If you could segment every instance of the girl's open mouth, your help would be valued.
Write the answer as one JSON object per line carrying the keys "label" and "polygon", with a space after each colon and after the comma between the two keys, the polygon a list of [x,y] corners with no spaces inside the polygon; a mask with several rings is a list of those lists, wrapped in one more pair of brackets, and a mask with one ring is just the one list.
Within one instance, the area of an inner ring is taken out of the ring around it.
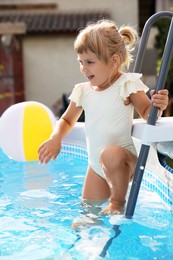
{"label": "girl's open mouth", "polygon": [[94,75],[89,75],[91,76],[87,76],[87,77],[89,81],[93,79]]}

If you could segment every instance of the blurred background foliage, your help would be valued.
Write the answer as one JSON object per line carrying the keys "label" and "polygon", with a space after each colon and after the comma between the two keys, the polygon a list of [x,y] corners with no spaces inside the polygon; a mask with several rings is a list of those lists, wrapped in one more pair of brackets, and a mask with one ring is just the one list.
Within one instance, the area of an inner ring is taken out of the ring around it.
{"label": "blurred background foliage", "polygon": [[[171,19],[165,18],[158,20],[154,25],[158,30],[158,34],[156,35],[155,40],[154,46],[157,50],[158,57],[157,62],[157,73],[159,73],[161,63],[165,45],[168,34],[168,33],[171,20]],[[166,87],[168,89],[169,93],[169,104],[167,109],[164,114],[166,116],[173,116],[173,57],[172,57],[169,70],[168,73],[168,75],[165,88]],[[172,169],[173,167],[173,159],[172,159],[169,157],[167,157],[166,162]],[[173,12],[173,8],[169,11]]]}
{"label": "blurred background foliage", "polygon": [[[154,46],[157,50],[158,55],[157,66],[157,73],[159,73],[162,57],[164,50],[165,45],[168,33],[171,20],[172,19],[167,18],[163,18],[159,20],[153,25],[158,29],[158,33],[155,38],[155,42]],[[167,79],[166,83],[166,87],[169,91],[169,95],[173,98],[173,56],[172,58],[169,70]],[[173,11],[173,8],[170,10]]]}

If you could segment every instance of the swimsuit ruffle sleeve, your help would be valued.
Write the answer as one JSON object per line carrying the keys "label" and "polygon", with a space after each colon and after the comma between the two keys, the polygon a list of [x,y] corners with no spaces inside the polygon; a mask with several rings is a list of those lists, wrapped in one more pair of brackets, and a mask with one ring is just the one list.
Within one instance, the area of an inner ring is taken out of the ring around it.
{"label": "swimsuit ruffle sleeve", "polygon": [[82,85],[78,84],[73,88],[71,95],[70,93],[70,95],[68,99],[74,102],[75,104],[76,102],[76,107],[81,106],[82,106],[82,99],[83,101],[82,95],[83,97],[82,93],[83,93],[82,89]]}
{"label": "swimsuit ruffle sleeve", "polygon": [[124,100],[126,100],[129,96],[129,95],[133,93],[137,93],[138,91],[142,91],[146,92],[150,89],[139,79],[142,77],[142,74],[136,73],[126,73],[125,76],[120,84],[120,97]]}

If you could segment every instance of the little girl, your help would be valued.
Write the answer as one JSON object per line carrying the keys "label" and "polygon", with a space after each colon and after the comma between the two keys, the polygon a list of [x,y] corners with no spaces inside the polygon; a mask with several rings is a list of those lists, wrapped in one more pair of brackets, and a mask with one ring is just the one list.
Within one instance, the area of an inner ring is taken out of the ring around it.
{"label": "little girl", "polygon": [[128,187],[129,181],[133,178],[137,157],[131,135],[134,108],[142,118],[147,119],[152,102],[159,110],[159,117],[168,105],[168,90],[160,90],[158,94],[152,93],[152,101],[147,96],[145,93],[148,89],[140,79],[142,75],[137,73],[127,73],[125,72],[132,60],[132,50],[137,38],[137,34],[135,30],[127,25],[118,29],[114,22],[106,20],[102,20],[93,24],[89,24],[86,28],[80,31],[74,43],[74,46],[80,66],[81,73],[87,78],[86,82],[77,84],[74,88],[69,98],[70,103],[66,111],[59,120],[50,138],[43,143],[38,150],[40,163],[48,163],[50,159],[55,159],[60,152],[62,139],[71,131],[84,109],[85,113],[85,126],[88,155],[88,167],[83,187],[82,200],[88,204],[103,201],[109,198],[109,202],[107,207],[101,211],[101,214],[117,214],[121,213],[125,204],[125,199]]}

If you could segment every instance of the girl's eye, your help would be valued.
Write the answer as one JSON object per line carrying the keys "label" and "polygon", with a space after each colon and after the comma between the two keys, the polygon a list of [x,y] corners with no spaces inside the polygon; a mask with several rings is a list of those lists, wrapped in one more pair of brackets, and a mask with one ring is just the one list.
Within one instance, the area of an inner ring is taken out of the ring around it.
{"label": "girl's eye", "polygon": [[88,64],[93,64],[95,62],[89,61],[88,60]]}
{"label": "girl's eye", "polygon": [[[92,61],[86,61],[86,64],[90,64],[88,65],[95,63]],[[83,66],[85,64],[83,62],[79,60],[79,64]]]}

